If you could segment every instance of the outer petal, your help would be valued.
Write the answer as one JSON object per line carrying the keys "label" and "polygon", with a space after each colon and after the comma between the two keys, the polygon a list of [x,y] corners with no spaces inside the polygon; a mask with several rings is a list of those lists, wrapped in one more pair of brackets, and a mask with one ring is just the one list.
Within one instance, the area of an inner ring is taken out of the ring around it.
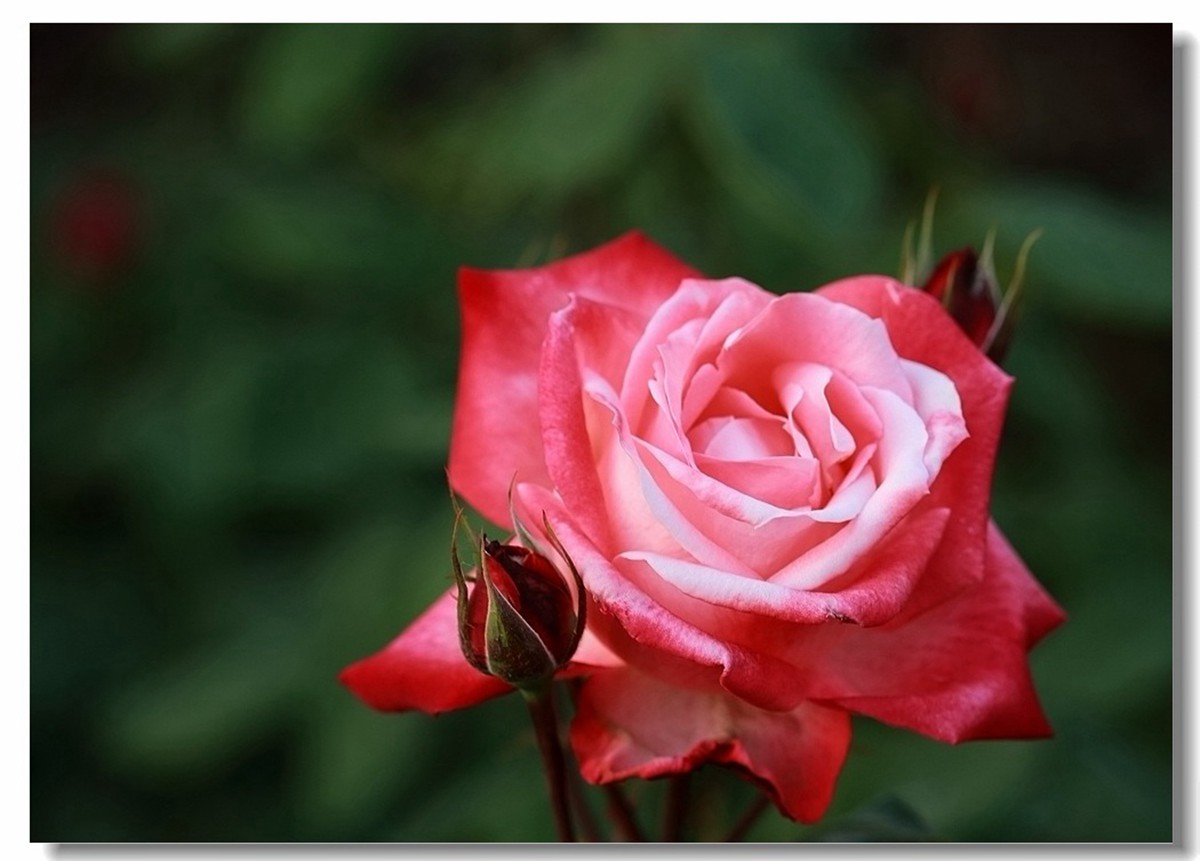
{"label": "outer petal", "polygon": [[627,668],[594,675],[583,686],[570,738],[585,778],[594,783],[606,783],[634,776],[648,778],[686,772],[707,761],[737,766],[769,792],[785,816],[811,822],[819,818],[827,807],[850,741],[850,722],[847,713],[807,702],[788,712],[769,712],[756,709],[725,695],[703,693],[666,685],[632,669]]}
{"label": "outer petal", "polygon": [[1012,379],[986,358],[933,297],[883,276],[863,276],[839,281],[819,289],[818,294],[855,307],[883,321],[898,355],[941,371],[953,381],[959,395],[969,438],[962,441],[946,459],[931,490],[930,505],[949,507],[952,513],[941,544],[909,607],[914,613],[933,605],[953,592],[982,579],[992,475]]}
{"label": "outer petal", "polygon": [[507,525],[506,490],[515,471],[523,480],[547,482],[537,421],[537,378],[541,348],[551,313],[566,305],[573,293],[632,313],[644,320],[694,271],[639,233],[630,233],[596,249],[537,269],[488,271],[463,268],[458,274],[463,340],[456,407],[450,446],[449,471],[452,486],[483,514],[497,524]]}
{"label": "outer petal", "polygon": [[340,675],[341,682],[373,708],[384,711],[418,710],[433,714],[474,705],[514,689],[508,685],[471,667],[463,657],[458,640],[455,593],[451,588],[384,649],[347,667]]}
{"label": "outer petal", "polygon": [[1045,594],[994,524],[989,524],[985,579],[979,586],[959,592],[952,600],[919,616],[877,628],[851,631],[823,657],[828,669],[840,673],[844,694],[829,699],[852,710],[950,742],[982,738],[1045,737],[1051,732],[1037,699],[1027,664],[1027,650],[1066,618],[1060,608]]}

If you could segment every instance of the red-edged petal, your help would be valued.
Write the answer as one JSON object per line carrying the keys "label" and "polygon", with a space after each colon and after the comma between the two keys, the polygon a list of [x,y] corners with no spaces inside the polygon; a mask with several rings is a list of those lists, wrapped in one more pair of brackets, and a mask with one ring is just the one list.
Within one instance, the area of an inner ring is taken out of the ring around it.
{"label": "red-edged petal", "polygon": [[451,588],[384,649],[347,667],[340,675],[340,681],[370,706],[381,711],[419,710],[429,715],[470,706],[513,690],[510,686],[471,667],[462,654],[458,638],[455,594]]}
{"label": "red-edged petal", "polygon": [[463,332],[458,390],[449,456],[450,481],[457,491],[490,520],[508,526],[506,491],[515,471],[522,480],[547,482],[537,421],[537,380],[541,348],[552,312],[566,305],[573,294],[635,314],[644,321],[694,271],[639,233],[630,233],[598,248],[537,269],[488,271],[463,268],[458,276]]}
{"label": "red-edged petal", "polygon": [[817,820],[827,808],[850,741],[850,720],[844,711],[807,702],[788,712],[770,712],[757,709],[723,694],[711,694],[671,686],[632,669],[626,668],[593,675],[583,686],[570,738],[585,779],[602,784],[631,777],[650,778],[687,772],[706,762],[734,765],[765,789],[786,816],[808,822]]}
{"label": "red-edged petal", "polygon": [[1027,664],[1027,652],[1038,640],[1064,620],[1064,613],[1041,589],[995,525],[989,525],[985,580],[976,587],[963,590],[948,602],[921,615],[876,628],[849,631],[823,658],[826,668],[839,674],[844,694],[833,699],[843,707],[950,742],[982,738],[1020,738],[1048,736],[1051,732],[1038,701]]}
{"label": "red-edged petal", "polygon": [[763,708],[779,710],[794,709],[804,697],[798,689],[796,668],[777,658],[721,640],[671,613],[629,579],[589,541],[563,509],[562,504],[542,488],[525,485],[526,505],[546,512],[556,532],[578,567],[594,603],[589,605],[588,625],[621,659],[675,679],[687,679],[689,684],[725,690]]}
{"label": "red-edged petal", "polygon": [[897,354],[940,371],[953,381],[961,400],[962,414],[970,437],[961,441],[947,457],[931,489],[929,505],[949,507],[951,515],[943,540],[909,607],[913,612],[935,605],[951,593],[982,579],[993,467],[1013,379],[983,355],[932,296],[883,276],[863,276],[835,282],[816,291],[821,295],[852,306],[883,321]]}
{"label": "red-edged petal", "polygon": [[[666,608],[713,634],[733,642],[744,643],[802,666],[809,664],[802,639],[809,631],[784,626],[817,625],[826,622],[850,622],[864,626],[879,625],[896,616],[924,571],[925,564],[944,527],[947,511],[935,508],[914,515],[884,540],[868,568],[851,576],[844,589],[827,591],[800,590],[768,581],[747,578],[699,564],[651,553],[629,551],[617,557],[624,571]],[[780,647],[780,640],[794,640],[798,648]],[[648,571],[638,578],[641,565]]]}

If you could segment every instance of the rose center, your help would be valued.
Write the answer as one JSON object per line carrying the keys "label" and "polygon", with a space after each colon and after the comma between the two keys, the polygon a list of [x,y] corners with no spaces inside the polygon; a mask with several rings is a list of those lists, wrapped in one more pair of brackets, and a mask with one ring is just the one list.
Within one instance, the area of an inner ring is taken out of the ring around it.
{"label": "rose center", "polygon": [[735,461],[757,460],[772,457],[795,456],[797,452],[793,438],[786,430],[782,419],[725,415],[708,418],[696,424],[690,431],[688,435],[693,451],[724,460]]}

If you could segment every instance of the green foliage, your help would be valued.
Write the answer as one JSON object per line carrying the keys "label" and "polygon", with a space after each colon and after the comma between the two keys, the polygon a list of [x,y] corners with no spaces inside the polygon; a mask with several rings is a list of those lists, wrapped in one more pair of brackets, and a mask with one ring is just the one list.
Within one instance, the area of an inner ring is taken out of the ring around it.
{"label": "green foliage", "polygon": [[698,145],[703,148],[714,176],[776,233],[777,242],[791,242],[813,255],[867,221],[880,192],[880,161],[875,151],[875,138],[859,106],[840,97],[838,85],[816,57],[801,53],[781,28],[716,29],[700,28],[693,48],[699,80],[687,90],[687,108]]}
{"label": "green foliage", "polygon": [[819,827],[813,838],[822,842],[852,843],[869,842],[895,843],[910,842],[934,842],[936,838],[919,815],[904,801],[892,796],[888,796],[864,806],[848,815],[831,821]]}
{"label": "green foliage", "polygon": [[349,136],[384,77],[389,62],[415,32],[409,28],[351,24],[335,25],[290,24],[265,29],[246,75],[240,111],[240,126],[245,139],[259,151],[274,158],[306,155],[328,143]]}
{"label": "green foliage", "polygon": [[[451,516],[443,479],[458,354],[455,267],[533,265],[639,227],[711,275],[743,275],[779,292],[865,271],[895,273],[903,229],[938,182],[937,250],[975,243],[994,225],[1002,280],[1027,232],[1045,228],[1030,260],[1025,305],[1007,369],[1016,379],[994,493],[994,517],[1071,618],[1033,653],[1033,671],[1056,734],[1052,741],[943,745],[862,719],[826,821],[806,829],[769,812],[748,840],[1170,840],[1171,830],[1171,245],[1169,125],[1118,136],[1129,116],[1092,111],[1095,140],[1127,141],[1078,164],[1032,148],[1037,116],[1001,115],[1026,137],[983,124],[991,86],[1030,86],[1091,102],[1100,97],[1064,63],[1042,76],[988,77],[950,93],[963,53],[936,60],[956,30],[845,27],[159,25],[33,29],[31,369],[31,835],[34,840],[546,840],[553,834],[531,735],[516,698],[441,717],[375,715],[336,683],[339,669],[385,643],[451,583],[447,550]],[[62,207],[96,174],[115,175],[133,191],[130,252],[116,263],[64,233]],[[708,768],[696,776],[692,838],[719,840],[754,793],[731,773]],[[995,30],[988,41],[1005,61],[1024,62],[1020,31]],[[660,783],[631,786],[649,822],[660,812]],[[1135,54],[1107,58],[1140,69]]]}
{"label": "green foliage", "polygon": [[619,28],[586,32],[582,45],[552,50],[520,67],[518,73],[480,86],[478,94],[460,104],[453,104],[427,119],[425,133],[397,147],[397,173],[436,200],[472,218],[495,220],[523,205],[558,206],[580,192],[617,177],[622,169],[633,163],[663,101],[665,65],[654,44],[642,31]]}
{"label": "green foliage", "polygon": [[1002,227],[1003,236],[998,237],[998,250],[1012,260],[1023,237],[1041,227],[1045,232],[1034,249],[1037,278],[1045,283],[1044,300],[1062,312],[1086,320],[1123,327],[1140,326],[1163,329],[1170,326],[1172,307],[1171,210],[1123,204],[1097,191],[1060,181],[989,184],[956,197],[939,216],[939,220],[954,224],[958,230],[972,229],[981,236],[992,226]]}

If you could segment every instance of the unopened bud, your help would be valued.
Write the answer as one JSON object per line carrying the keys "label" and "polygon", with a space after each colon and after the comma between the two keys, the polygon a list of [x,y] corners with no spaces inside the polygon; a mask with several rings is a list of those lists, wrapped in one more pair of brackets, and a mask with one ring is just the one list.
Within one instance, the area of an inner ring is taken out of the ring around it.
{"label": "unopened bud", "polygon": [[1003,291],[999,288],[992,263],[993,233],[988,236],[980,255],[969,247],[947,254],[931,270],[933,218],[937,195],[936,186],[927,197],[922,218],[917,249],[913,249],[914,224],[910,224],[903,238],[901,260],[901,280],[910,287],[925,279],[919,288],[939,301],[967,336],[994,362],[1000,363],[1006,354],[1013,336],[1018,308],[1017,303],[1024,282],[1025,268],[1030,250],[1042,233],[1040,228],[1027,236],[1019,251],[1010,283]]}
{"label": "unopened bud", "polygon": [[479,670],[524,690],[539,688],[573,657],[585,626],[585,593],[577,570],[545,519],[545,531],[574,584],[574,595],[565,574],[553,564],[520,523],[517,536],[537,549],[512,543],[501,543],[482,535],[478,543],[479,563],[473,578],[464,575],[456,550],[452,546],[452,562],[458,590],[459,643],[468,662]]}
{"label": "unopened bud", "polygon": [[995,323],[1000,303],[995,277],[988,265],[981,263],[974,250],[968,247],[948,254],[939,261],[921,289],[938,300],[972,341],[980,347],[984,344]]}

